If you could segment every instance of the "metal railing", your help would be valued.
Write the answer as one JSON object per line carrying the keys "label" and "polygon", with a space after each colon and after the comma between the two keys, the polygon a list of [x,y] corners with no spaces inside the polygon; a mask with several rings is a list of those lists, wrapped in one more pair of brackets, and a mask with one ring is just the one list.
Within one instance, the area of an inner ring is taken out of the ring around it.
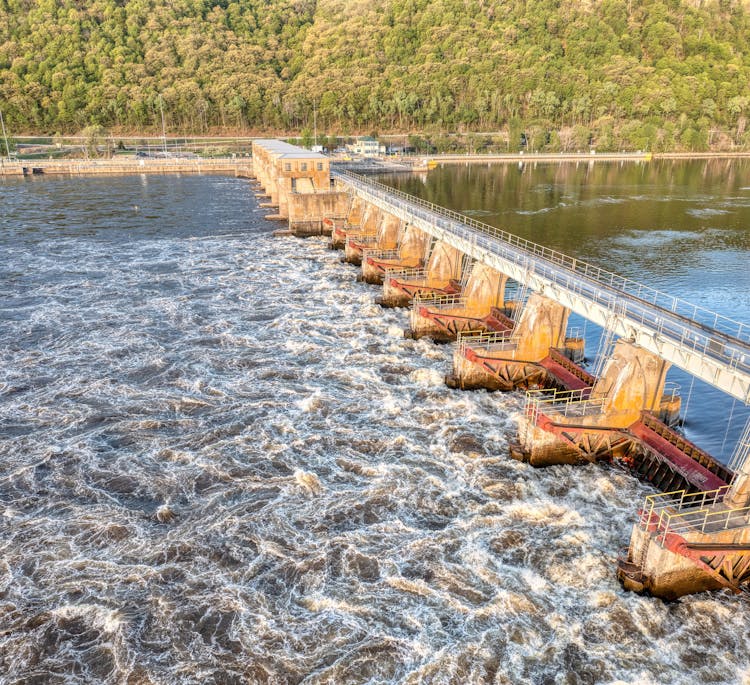
{"label": "metal railing", "polygon": [[462,356],[467,348],[480,349],[492,352],[493,351],[514,350],[520,341],[520,337],[514,334],[512,330],[495,332],[475,331],[462,332],[458,334],[457,345],[459,352]]}
{"label": "metal railing", "polygon": [[409,268],[405,269],[399,268],[390,268],[386,270],[385,281],[386,287],[392,279],[412,282],[419,281],[426,281],[429,277],[429,273],[426,269],[414,268]]}
{"label": "metal railing", "polygon": [[378,239],[377,235],[371,234],[363,234],[356,232],[347,232],[347,236],[346,240],[347,244],[358,244],[363,246],[368,245],[373,245],[377,244]]}
{"label": "metal railing", "polygon": [[418,311],[421,306],[427,306],[432,310],[439,311],[449,309],[467,307],[468,300],[466,296],[459,294],[444,295],[422,294],[418,294],[413,300],[413,310]]}
{"label": "metal railing", "polygon": [[750,416],[746,423],[743,433],[731,458],[728,467],[735,472],[743,471],[750,457]]}
{"label": "metal railing", "polygon": [[721,502],[731,487],[727,485],[714,490],[698,492],[689,492],[683,489],[646,496],[643,508],[640,513],[639,526],[644,530],[648,530],[649,526],[653,525],[653,515],[668,509],[679,512],[689,508],[703,508]]}
{"label": "metal railing", "polygon": [[639,526],[643,531],[655,531],[657,543],[663,544],[670,533],[681,535],[689,533],[714,533],[732,529],[747,527],[750,507],[730,508],[722,508],[722,503],[731,486],[727,485],[714,490],[692,493],[682,490],[648,496],[640,513]]}
{"label": "metal railing", "polygon": [[362,259],[365,260],[369,257],[376,259],[396,259],[400,257],[400,253],[399,249],[394,249],[386,250],[365,248],[363,251]]}
{"label": "metal railing", "polygon": [[750,326],[614,273],[551,249],[378,182],[363,178],[350,172],[334,172],[338,177],[367,194],[445,230],[449,230],[466,241],[523,269],[607,309],[616,310],[624,317],[670,340],[683,349],[687,349],[750,375]]}
{"label": "metal railing", "polygon": [[580,418],[603,415],[608,398],[604,396],[595,398],[590,398],[591,387],[573,390],[544,389],[527,391],[524,412],[532,423],[536,423],[540,414],[557,418]]}
{"label": "metal railing", "polygon": [[681,386],[673,381],[667,381],[664,385],[662,396],[662,401],[668,398],[671,403],[681,396]]}

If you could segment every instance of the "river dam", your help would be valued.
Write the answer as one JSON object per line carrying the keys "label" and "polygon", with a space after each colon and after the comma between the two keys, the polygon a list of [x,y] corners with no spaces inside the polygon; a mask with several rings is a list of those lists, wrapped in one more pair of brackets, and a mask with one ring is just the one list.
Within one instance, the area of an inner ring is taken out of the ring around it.
{"label": "river dam", "polygon": [[687,596],[675,604],[623,591],[614,574],[616,559],[634,524],[634,506],[654,491],[625,472],[593,464],[539,469],[507,457],[523,407],[523,395],[454,391],[442,383],[453,352],[426,339],[403,339],[411,312],[374,305],[375,294],[323,239],[276,238],[241,179],[135,177],[87,182],[63,179],[4,185],[10,199],[3,221],[3,282],[8,285],[3,346],[6,369],[2,397],[5,441],[2,646],[9,680],[79,673],[81,680],[104,682],[552,682],[563,676],[583,682],[740,682],[748,667],[742,630],[748,611],[743,595]]}

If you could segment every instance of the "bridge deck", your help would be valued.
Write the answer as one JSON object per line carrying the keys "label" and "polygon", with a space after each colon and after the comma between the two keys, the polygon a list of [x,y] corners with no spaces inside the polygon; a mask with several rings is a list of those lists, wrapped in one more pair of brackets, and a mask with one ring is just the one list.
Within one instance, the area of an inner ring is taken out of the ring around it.
{"label": "bridge deck", "polygon": [[628,338],[680,368],[746,403],[750,403],[750,325],[738,322],[613,273],[381,184],[348,172],[333,172],[336,179],[352,188],[359,196],[482,262],[554,300],[620,336]]}

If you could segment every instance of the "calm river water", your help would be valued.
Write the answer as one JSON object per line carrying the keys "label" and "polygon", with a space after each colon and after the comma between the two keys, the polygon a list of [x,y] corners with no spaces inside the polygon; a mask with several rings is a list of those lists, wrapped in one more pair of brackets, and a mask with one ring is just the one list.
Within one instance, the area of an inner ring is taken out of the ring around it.
{"label": "calm river water", "polygon": [[[274,238],[245,181],[216,176],[0,181],[0,515],[0,683],[148,683],[355,684],[750,683],[750,600],[716,593],[669,604],[621,591],[614,574],[615,557],[628,540],[639,503],[651,490],[620,471],[596,466],[536,470],[506,457],[521,399],[514,395],[452,392],[442,384],[451,348],[401,338],[408,314],[374,306],[375,289],[355,281],[356,273],[319,239]],[[716,171],[696,166],[689,185],[668,176],[643,187],[632,167],[438,170],[419,190],[458,208],[494,212],[485,217],[596,261],[610,264],[670,291],[684,283],[701,303],[748,311],[747,262],[750,191],[738,180],[747,168],[734,164]],[[621,223],[608,227],[588,216],[606,211]],[[460,183],[476,189],[476,197],[454,195]],[[568,237],[577,220],[582,222],[580,239]],[[643,226],[625,223],[626,216],[643,217]]]}

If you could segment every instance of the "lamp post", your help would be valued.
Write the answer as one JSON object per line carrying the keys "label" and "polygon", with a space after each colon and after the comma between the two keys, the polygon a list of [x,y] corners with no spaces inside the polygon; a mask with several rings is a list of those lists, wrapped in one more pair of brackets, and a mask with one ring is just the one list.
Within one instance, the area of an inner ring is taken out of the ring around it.
{"label": "lamp post", "polygon": [[163,147],[163,151],[166,158],[167,152],[167,148],[165,128],[165,122],[162,101],[162,97],[159,93],[159,101],[161,117],[162,129]]}
{"label": "lamp post", "polygon": [[6,151],[8,159],[10,160],[10,152],[8,140],[1,109],[0,111],[0,126],[2,127],[2,131],[5,143]]}

